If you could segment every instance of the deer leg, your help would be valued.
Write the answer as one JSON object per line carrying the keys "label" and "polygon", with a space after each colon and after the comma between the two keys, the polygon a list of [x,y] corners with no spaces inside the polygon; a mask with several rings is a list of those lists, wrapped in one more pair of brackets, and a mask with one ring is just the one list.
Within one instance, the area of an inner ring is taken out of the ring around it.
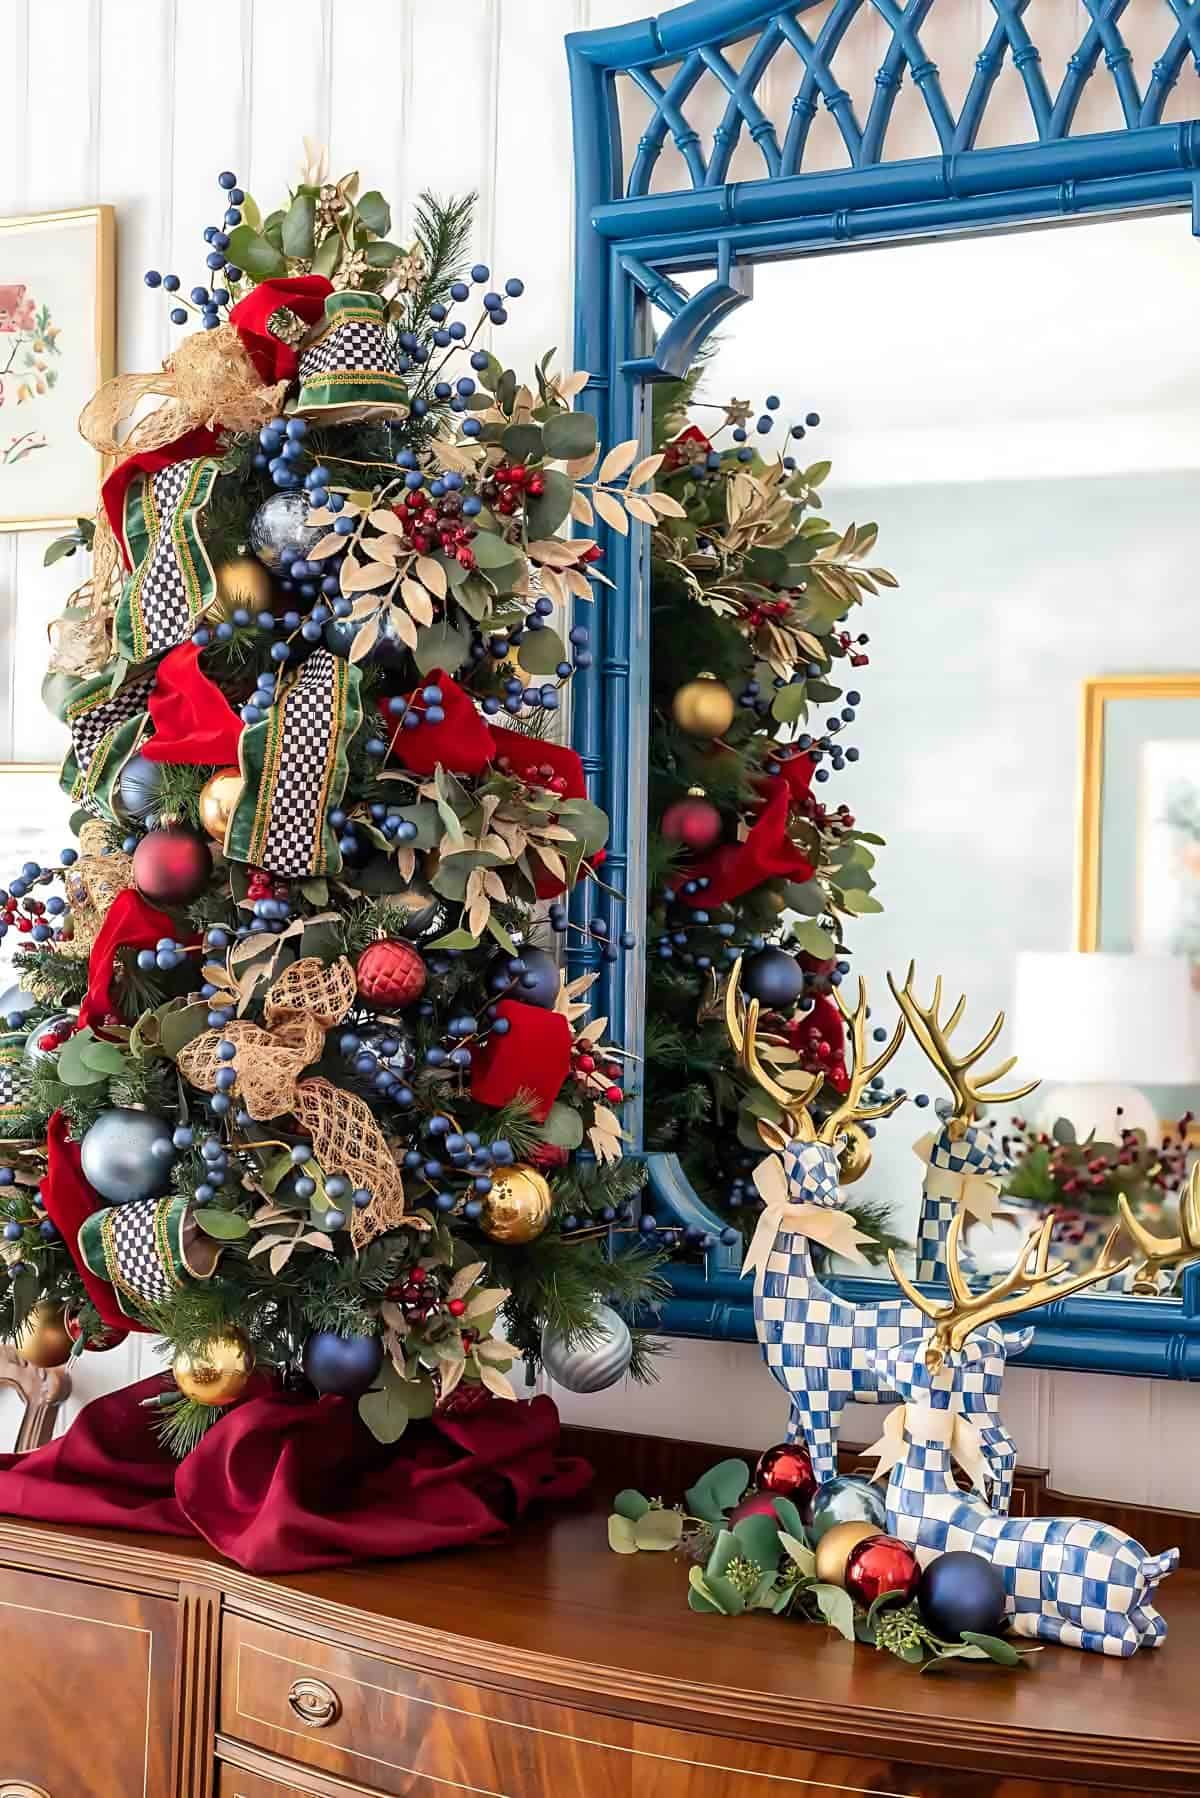
{"label": "deer leg", "polygon": [[807,1445],[817,1481],[823,1483],[837,1475],[837,1436],[844,1396],[827,1390],[804,1391],[793,1393],[793,1407],[789,1421],[787,1440],[793,1441],[801,1440]]}
{"label": "deer leg", "polygon": [[990,1478],[990,1502],[992,1510],[1002,1516],[1007,1517],[1010,1509],[1017,1454],[1015,1442],[1004,1427],[998,1422],[977,1427]]}

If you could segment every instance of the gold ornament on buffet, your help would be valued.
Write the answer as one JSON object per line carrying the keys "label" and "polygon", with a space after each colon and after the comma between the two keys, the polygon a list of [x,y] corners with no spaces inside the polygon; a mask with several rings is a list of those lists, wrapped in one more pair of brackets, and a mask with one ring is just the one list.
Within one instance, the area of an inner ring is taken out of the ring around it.
{"label": "gold ornament on buffet", "polygon": [[872,1150],[870,1140],[861,1126],[851,1123],[845,1130],[843,1143],[839,1151],[839,1177],[842,1185],[853,1184],[867,1172],[872,1160]]}
{"label": "gold ornament on buffet", "polygon": [[48,1368],[61,1366],[70,1358],[73,1342],[66,1328],[63,1307],[47,1302],[39,1302],[31,1308],[14,1342],[14,1349],[21,1359],[35,1367]]}
{"label": "gold ornament on buffet", "polygon": [[677,724],[689,735],[705,740],[723,736],[732,723],[736,710],[735,700],[727,687],[712,674],[705,672],[678,688],[672,699],[672,714]]}
{"label": "gold ornament on buffet", "polygon": [[199,797],[198,805],[200,822],[206,833],[217,842],[223,843],[230,819],[242,793],[244,782],[240,769],[235,766],[220,769],[204,784]]}
{"label": "gold ornament on buffet", "polygon": [[253,613],[270,610],[274,594],[272,579],[266,567],[256,556],[246,553],[219,562],[214,566],[217,594],[213,615],[228,619],[236,609],[244,608]]}
{"label": "gold ornament on buffet", "polygon": [[860,1519],[835,1523],[820,1537],[815,1550],[815,1572],[818,1582],[843,1586],[847,1560],[853,1548],[869,1537],[883,1533],[878,1523]]}
{"label": "gold ornament on buffet", "polygon": [[244,1393],[254,1366],[254,1358],[249,1342],[239,1330],[229,1328],[190,1349],[177,1351],[172,1363],[172,1371],[178,1388],[185,1398],[203,1406],[222,1407],[233,1403]]}
{"label": "gold ornament on buffet", "polygon": [[552,1203],[551,1190],[544,1176],[536,1169],[523,1163],[498,1170],[493,1177],[492,1189],[484,1200],[481,1227],[489,1239],[506,1244],[522,1244],[533,1240],[543,1232],[550,1218]]}

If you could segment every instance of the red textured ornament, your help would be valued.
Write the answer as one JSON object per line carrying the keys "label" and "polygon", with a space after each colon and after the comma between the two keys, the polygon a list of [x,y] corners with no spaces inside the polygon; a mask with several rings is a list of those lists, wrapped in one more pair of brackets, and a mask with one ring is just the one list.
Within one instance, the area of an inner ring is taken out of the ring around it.
{"label": "red textured ornament", "polygon": [[884,1533],[865,1538],[855,1545],[847,1559],[842,1583],[853,1600],[866,1609],[883,1594],[895,1592],[897,1605],[906,1603],[915,1596],[921,1577],[921,1567],[912,1549],[901,1541]]}
{"label": "red textured ornament", "polygon": [[400,1011],[415,1002],[424,991],[427,975],[425,963],[418,952],[408,942],[386,939],[371,945],[361,953],[356,964],[357,989],[361,998],[378,1009]]}
{"label": "red textured ornament", "polygon": [[674,802],[664,812],[661,823],[661,833],[667,840],[676,842],[693,853],[702,854],[713,848],[722,835],[722,820],[717,808],[701,796],[690,796]]}
{"label": "red textured ornament", "polygon": [[213,865],[211,851],[205,838],[183,827],[173,825],[152,831],[142,838],[133,852],[132,869],[134,885],[144,898],[157,905],[186,905],[200,896],[209,882]]}
{"label": "red textured ornament", "polygon": [[807,1447],[799,1443],[782,1443],[766,1450],[758,1460],[753,1483],[761,1490],[776,1496],[787,1496],[802,1509],[814,1495],[818,1484]]}
{"label": "red textured ornament", "polygon": [[479,1382],[462,1379],[454,1389],[444,1397],[438,1399],[435,1405],[436,1414],[446,1416],[469,1416],[485,1408],[494,1402],[493,1394]]}

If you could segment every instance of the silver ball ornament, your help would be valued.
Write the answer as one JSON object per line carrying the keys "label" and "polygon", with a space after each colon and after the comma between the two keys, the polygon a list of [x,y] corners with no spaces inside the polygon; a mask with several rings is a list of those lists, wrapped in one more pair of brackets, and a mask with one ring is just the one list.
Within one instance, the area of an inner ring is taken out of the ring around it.
{"label": "silver ball ornament", "polygon": [[171,1126],[159,1116],[130,1108],[114,1108],[102,1113],[85,1133],[81,1145],[81,1165],[84,1176],[99,1195],[114,1205],[162,1196],[170,1187],[172,1159],[154,1154],[153,1143],[172,1136]]}
{"label": "silver ball ornament", "polygon": [[286,572],[285,561],[304,557],[309,549],[325,534],[326,527],[307,523],[310,507],[307,495],[299,491],[275,493],[262,503],[251,520],[247,536],[248,545],[261,562],[273,573]]}
{"label": "silver ball ornament", "polygon": [[404,914],[404,922],[396,930],[397,935],[414,943],[440,934],[448,920],[448,908],[443,899],[424,882],[414,879],[401,893],[388,895],[388,908]]}
{"label": "silver ball ornament", "polygon": [[555,1382],[573,1393],[588,1394],[604,1390],[619,1381],[628,1370],[632,1356],[632,1338],[625,1320],[609,1306],[601,1305],[596,1308],[594,1327],[586,1334],[568,1340],[547,1328],[543,1330],[540,1347],[541,1357],[547,1372]]}
{"label": "silver ball ornament", "polygon": [[59,1050],[57,1046],[50,1048],[42,1047],[42,1039],[52,1036],[66,1036],[73,1030],[75,1020],[70,1014],[57,1014],[45,1020],[33,1029],[27,1039],[23,1051],[24,1060],[31,1066],[57,1058]]}
{"label": "silver ball ornament", "polygon": [[139,753],[130,758],[121,770],[118,785],[120,805],[123,814],[131,820],[142,823],[156,810],[162,783],[162,766]]}

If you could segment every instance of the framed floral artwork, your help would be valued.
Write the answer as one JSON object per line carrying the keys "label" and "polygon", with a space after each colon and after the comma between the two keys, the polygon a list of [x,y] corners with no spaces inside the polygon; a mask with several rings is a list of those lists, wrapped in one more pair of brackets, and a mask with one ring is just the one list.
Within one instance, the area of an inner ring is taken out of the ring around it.
{"label": "framed floral artwork", "polygon": [[76,420],[93,391],[114,372],[115,293],[114,216],[110,205],[0,219],[0,531],[58,528],[94,511],[99,457],[78,435]]}

